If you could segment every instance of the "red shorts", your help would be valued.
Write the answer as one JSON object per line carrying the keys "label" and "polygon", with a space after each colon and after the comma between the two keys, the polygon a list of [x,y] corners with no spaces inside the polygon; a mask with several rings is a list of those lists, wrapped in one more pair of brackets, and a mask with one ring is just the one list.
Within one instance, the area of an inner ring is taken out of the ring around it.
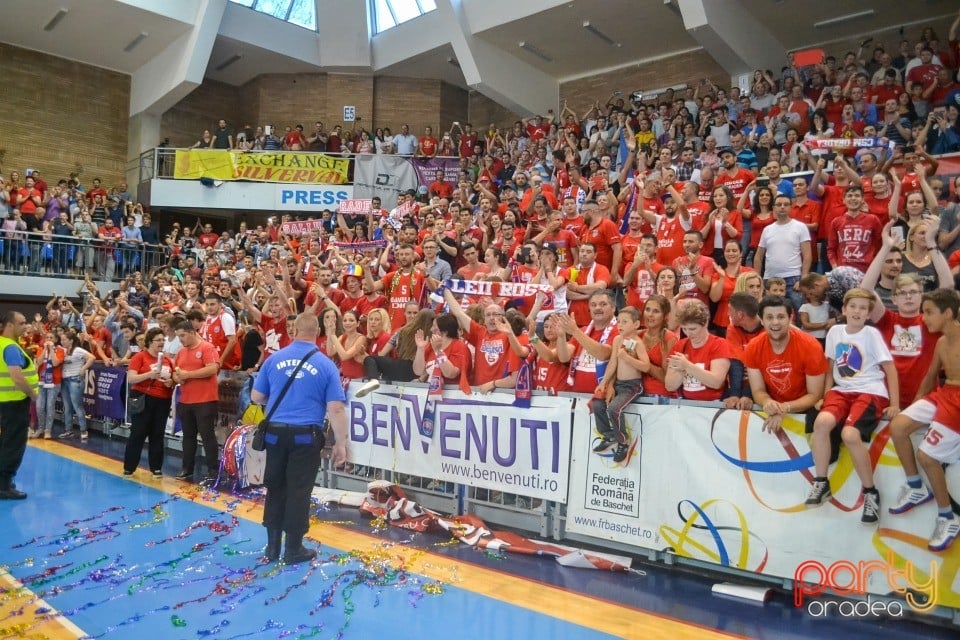
{"label": "red shorts", "polygon": [[821,411],[829,413],[835,417],[838,425],[855,428],[859,431],[863,442],[869,442],[873,432],[877,427],[884,411],[889,405],[889,399],[878,396],[860,393],[847,393],[835,390],[830,390],[825,395]]}
{"label": "red shorts", "polygon": [[956,385],[945,385],[926,397],[936,404],[936,411],[934,415],[933,421],[945,426],[956,432],[960,433],[960,386]]}

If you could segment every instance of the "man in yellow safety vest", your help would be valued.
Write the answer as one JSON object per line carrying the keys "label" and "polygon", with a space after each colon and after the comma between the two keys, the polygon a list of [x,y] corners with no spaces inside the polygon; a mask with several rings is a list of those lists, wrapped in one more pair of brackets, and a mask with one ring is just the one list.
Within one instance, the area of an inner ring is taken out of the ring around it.
{"label": "man in yellow safety vest", "polygon": [[7,500],[25,499],[27,494],[17,489],[12,481],[21,463],[27,446],[30,407],[31,401],[38,396],[38,376],[35,364],[17,342],[26,325],[24,314],[14,311],[8,311],[0,314],[0,499]]}

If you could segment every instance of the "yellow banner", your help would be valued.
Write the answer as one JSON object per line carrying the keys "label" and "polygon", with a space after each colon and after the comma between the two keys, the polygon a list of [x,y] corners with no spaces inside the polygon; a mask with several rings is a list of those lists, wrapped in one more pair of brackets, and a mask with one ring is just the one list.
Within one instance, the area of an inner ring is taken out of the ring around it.
{"label": "yellow banner", "polygon": [[226,150],[193,149],[189,150],[177,150],[173,178],[196,180],[203,178],[218,180],[241,180],[286,183],[315,184],[345,184],[350,160],[334,158],[322,154],[299,152],[245,152]]}

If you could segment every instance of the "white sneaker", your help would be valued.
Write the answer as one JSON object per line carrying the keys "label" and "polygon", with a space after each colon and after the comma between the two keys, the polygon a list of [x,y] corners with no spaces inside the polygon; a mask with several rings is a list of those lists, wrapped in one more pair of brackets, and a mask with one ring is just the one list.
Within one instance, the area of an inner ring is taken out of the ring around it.
{"label": "white sneaker", "polygon": [[901,488],[897,501],[888,510],[890,514],[898,515],[909,511],[915,507],[926,503],[933,499],[933,495],[925,485],[918,488],[914,488],[904,484]]}
{"label": "white sneaker", "polygon": [[380,388],[380,384],[379,380],[375,379],[371,379],[362,385],[353,395],[354,398],[361,398],[376,390]]}
{"label": "white sneaker", "polygon": [[934,532],[929,542],[928,547],[930,551],[938,552],[943,551],[950,547],[960,532],[960,520],[955,513],[951,518],[947,518],[938,516]]}

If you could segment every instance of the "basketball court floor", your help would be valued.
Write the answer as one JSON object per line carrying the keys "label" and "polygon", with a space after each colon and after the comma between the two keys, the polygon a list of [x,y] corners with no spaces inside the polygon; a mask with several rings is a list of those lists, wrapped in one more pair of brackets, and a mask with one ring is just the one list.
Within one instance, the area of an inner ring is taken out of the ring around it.
{"label": "basketball court floor", "polygon": [[[334,638],[440,639],[459,636],[532,640],[624,638],[832,638],[881,640],[906,637],[956,638],[958,631],[909,621],[817,619],[794,607],[788,594],[779,594],[764,606],[711,595],[713,580],[678,568],[633,564],[638,571],[614,573],[558,566],[552,559],[485,552],[453,542],[444,535],[388,529],[348,508],[322,508],[308,536],[320,551],[315,563],[289,566],[264,564],[259,558],[265,541],[259,502],[208,490],[167,477],[156,481],[142,469],[130,480],[120,475],[121,443],[94,436],[85,448],[52,441],[32,441],[15,482],[30,495],[26,501],[0,501],[0,638],[141,638],[145,639]],[[165,471],[173,475],[180,462],[173,458]]]}

